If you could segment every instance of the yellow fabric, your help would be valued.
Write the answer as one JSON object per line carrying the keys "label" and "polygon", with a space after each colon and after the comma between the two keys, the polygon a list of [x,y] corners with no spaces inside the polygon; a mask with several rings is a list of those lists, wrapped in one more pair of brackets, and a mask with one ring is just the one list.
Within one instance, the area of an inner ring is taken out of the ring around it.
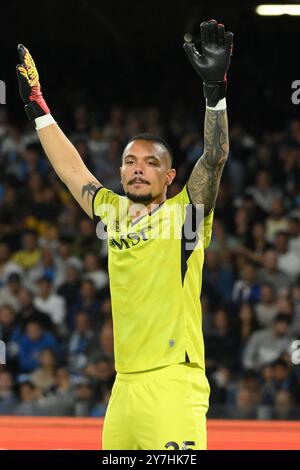
{"label": "yellow fabric", "polygon": [[26,270],[34,267],[39,263],[41,256],[41,251],[38,249],[32,252],[28,252],[24,250],[21,250],[16,253],[11,259],[13,261],[18,264],[24,269]]}
{"label": "yellow fabric", "polygon": [[[186,352],[191,363],[197,363],[204,371],[204,352],[200,298],[204,252],[210,241],[213,216],[213,210],[201,223],[198,230],[199,236],[196,249],[187,252],[181,234],[183,225],[187,218],[188,210],[185,206],[190,203],[186,185],[181,192],[174,197],[167,200],[150,215],[142,217],[133,223],[126,218],[128,210],[128,198],[120,196],[105,188],[100,188],[94,197],[93,206],[95,224],[101,219],[107,230],[109,242],[109,270],[114,329],[114,345],[116,370],[121,373],[143,371],[186,361]],[[168,231],[171,236],[167,239]]]}
{"label": "yellow fabric", "polygon": [[183,450],[187,449],[198,450],[206,450],[206,414],[208,406],[209,386],[204,373],[199,367],[192,364],[176,364],[159,369],[131,374],[117,374],[104,423],[102,449],[107,450]]}

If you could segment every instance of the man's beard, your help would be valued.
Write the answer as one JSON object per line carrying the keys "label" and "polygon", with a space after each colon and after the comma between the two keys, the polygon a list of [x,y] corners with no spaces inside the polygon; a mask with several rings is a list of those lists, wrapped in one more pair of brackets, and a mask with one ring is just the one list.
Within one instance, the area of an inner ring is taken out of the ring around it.
{"label": "man's beard", "polygon": [[125,193],[129,200],[130,199],[132,202],[137,203],[148,204],[154,200],[153,196],[151,192],[147,194],[142,195],[138,195],[130,193],[131,192],[127,192]]}

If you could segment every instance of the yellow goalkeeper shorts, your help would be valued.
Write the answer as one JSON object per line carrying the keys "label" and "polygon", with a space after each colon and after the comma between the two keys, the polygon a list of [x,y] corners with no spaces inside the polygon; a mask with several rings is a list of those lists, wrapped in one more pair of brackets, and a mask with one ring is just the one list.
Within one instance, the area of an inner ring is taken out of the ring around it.
{"label": "yellow goalkeeper shorts", "polygon": [[183,450],[188,449],[195,450],[206,449],[206,418],[210,389],[204,371],[195,364],[182,363],[142,372],[122,374],[118,373],[112,391],[104,422],[102,449],[107,450]]}

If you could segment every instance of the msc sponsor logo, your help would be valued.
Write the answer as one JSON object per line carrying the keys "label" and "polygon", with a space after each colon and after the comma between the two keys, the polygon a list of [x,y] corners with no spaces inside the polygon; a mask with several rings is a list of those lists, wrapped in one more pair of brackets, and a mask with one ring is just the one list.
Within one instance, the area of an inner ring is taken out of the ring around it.
{"label": "msc sponsor logo", "polygon": [[149,239],[146,234],[145,231],[146,230],[142,230],[138,233],[132,232],[133,233],[128,233],[126,238],[121,236],[119,240],[117,240],[112,237],[110,238],[109,243],[112,248],[114,247],[120,249],[118,250],[128,249],[138,244],[142,241],[146,241]]}

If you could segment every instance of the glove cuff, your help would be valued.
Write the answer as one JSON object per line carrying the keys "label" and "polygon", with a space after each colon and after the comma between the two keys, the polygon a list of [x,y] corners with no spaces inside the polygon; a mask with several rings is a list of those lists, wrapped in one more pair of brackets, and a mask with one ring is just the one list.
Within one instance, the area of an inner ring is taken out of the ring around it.
{"label": "glove cuff", "polygon": [[220,100],[226,96],[227,85],[227,81],[225,79],[224,81],[212,82],[203,83],[204,96],[207,98],[207,105],[210,107],[215,107],[219,100]]}
{"label": "glove cuff", "polygon": [[44,104],[44,109],[39,105],[37,101],[33,101],[28,104],[25,105],[25,110],[28,117],[32,121],[37,118],[45,115],[50,113],[50,111],[46,104],[44,100],[42,100],[41,104]]}

